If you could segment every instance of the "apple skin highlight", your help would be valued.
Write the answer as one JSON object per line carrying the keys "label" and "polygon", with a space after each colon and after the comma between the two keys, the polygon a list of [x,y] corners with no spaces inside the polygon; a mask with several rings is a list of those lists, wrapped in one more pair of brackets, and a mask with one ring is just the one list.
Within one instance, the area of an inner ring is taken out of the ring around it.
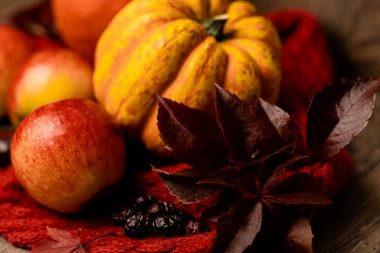
{"label": "apple skin highlight", "polygon": [[42,204],[54,210],[65,213],[78,213],[97,195],[104,190],[117,184],[123,177],[125,169],[125,144],[123,136],[119,128],[103,108],[98,104],[89,100],[77,99],[67,99],[43,106],[34,111],[25,118],[16,130],[11,142],[11,158],[15,174],[20,183],[33,198]]}
{"label": "apple skin highlight", "polygon": [[7,99],[7,113],[13,125],[17,126],[23,118],[35,109],[45,104],[64,99],[72,98],[93,99],[92,76],[92,69],[90,65],[78,55],[70,50],[58,47],[48,47],[32,53],[29,58],[25,60],[16,73],[14,79],[9,88]]}

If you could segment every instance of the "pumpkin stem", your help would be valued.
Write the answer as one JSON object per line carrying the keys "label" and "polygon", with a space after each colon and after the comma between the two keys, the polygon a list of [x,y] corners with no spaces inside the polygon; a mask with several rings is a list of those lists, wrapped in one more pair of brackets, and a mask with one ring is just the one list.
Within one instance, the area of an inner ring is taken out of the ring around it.
{"label": "pumpkin stem", "polygon": [[223,14],[214,17],[204,22],[203,21],[203,25],[207,31],[209,35],[213,36],[217,41],[221,41],[223,38],[223,30],[224,26],[228,19],[228,15],[227,14]]}

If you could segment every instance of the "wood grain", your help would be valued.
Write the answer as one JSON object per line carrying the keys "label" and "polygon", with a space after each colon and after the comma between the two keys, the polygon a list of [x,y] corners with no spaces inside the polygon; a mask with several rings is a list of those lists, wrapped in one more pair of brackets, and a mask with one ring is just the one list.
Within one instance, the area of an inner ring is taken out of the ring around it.
{"label": "wood grain", "polygon": [[[349,147],[356,165],[357,171],[353,180],[347,189],[337,198],[332,207],[328,209],[314,221],[313,225],[315,236],[315,253],[380,253],[380,136],[379,132],[380,124],[380,92],[374,113],[367,127],[355,140]],[[340,65],[340,75],[353,76],[380,77],[380,0],[355,0],[351,1],[343,0],[269,0],[255,0],[256,5],[263,11],[274,10],[284,8],[304,8],[314,13],[319,19],[323,28],[327,33],[332,50]],[[25,4],[29,5],[41,0],[0,0],[0,23],[6,20],[5,15],[12,13]],[[27,252],[9,245],[5,240],[0,238],[0,253],[14,253]]]}

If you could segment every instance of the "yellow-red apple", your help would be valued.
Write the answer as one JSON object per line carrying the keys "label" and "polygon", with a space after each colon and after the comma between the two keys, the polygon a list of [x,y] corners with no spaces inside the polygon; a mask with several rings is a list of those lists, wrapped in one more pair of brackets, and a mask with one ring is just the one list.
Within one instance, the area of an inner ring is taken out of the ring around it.
{"label": "yellow-red apple", "polygon": [[85,60],[75,53],[67,49],[56,47],[47,47],[34,52],[19,68],[9,88],[7,96],[7,113],[13,125],[17,126],[22,119],[33,110],[45,104],[68,98],[82,98],[93,99],[92,76],[92,68]]}
{"label": "yellow-red apple", "polygon": [[14,74],[17,69],[22,62],[35,50],[36,46],[33,42],[33,38],[11,26],[4,25],[0,25],[0,117],[5,115],[6,109],[6,95]]}
{"label": "yellow-red apple", "polygon": [[16,129],[11,142],[11,159],[15,174],[20,183],[33,198],[44,205],[56,211],[67,213],[75,213],[80,211],[100,193],[104,190],[115,185],[122,179],[125,168],[125,146],[123,136],[119,128],[105,110],[98,104],[90,100],[78,99],[63,100],[40,107],[27,116]]}

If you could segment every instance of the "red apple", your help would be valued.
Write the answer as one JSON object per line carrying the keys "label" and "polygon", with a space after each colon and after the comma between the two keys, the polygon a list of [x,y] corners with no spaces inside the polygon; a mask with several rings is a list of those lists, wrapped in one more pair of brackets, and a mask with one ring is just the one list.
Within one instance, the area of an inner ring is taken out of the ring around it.
{"label": "red apple", "polygon": [[67,99],[43,106],[34,111],[23,120],[14,133],[11,143],[11,159],[16,176],[20,183],[33,198],[44,205],[56,211],[67,213],[75,213],[80,211],[100,193],[104,190],[117,184],[123,178],[125,167],[125,147],[123,136],[119,128],[105,110],[98,104],[90,100],[76,99]]}
{"label": "red apple", "polygon": [[45,104],[68,98],[84,98],[89,99],[93,98],[92,75],[92,68],[87,62],[78,55],[70,50],[58,47],[48,47],[34,52],[20,67],[16,74],[14,79],[9,88],[7,99],[7,111],[12,124],[16,126],[25,116],[35,109]]}
{"label": "red apple", "polygon": [[32,38],[26,34],[10,26],[4,25],[0,25],[0,117],[4,115],[6,111],[6,95],[12,79],[15,72],[19,66],[36,48]]}

